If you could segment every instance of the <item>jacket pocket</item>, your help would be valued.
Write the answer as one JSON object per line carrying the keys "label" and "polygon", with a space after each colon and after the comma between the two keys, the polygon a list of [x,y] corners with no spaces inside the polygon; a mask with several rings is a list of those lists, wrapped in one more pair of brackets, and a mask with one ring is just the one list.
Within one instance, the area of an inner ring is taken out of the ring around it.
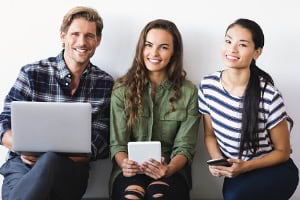
{"label": "jacket pocket", "polygon": [[169,113],[163,113],[160,115],[161,131],[161,137],[162,141],[169,145],[173,146],[174,142],[175,139],[182,122],[183,121],[185,120],[187,116],[186,111],[185,109],[177,109],[173,112]]}

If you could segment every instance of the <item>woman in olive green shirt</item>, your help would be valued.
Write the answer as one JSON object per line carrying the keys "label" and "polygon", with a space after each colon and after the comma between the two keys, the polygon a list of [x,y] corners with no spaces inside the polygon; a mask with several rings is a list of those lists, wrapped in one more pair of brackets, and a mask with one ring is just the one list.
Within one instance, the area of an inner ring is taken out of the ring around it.
{"label": "woman in olive green shirt", "polygon": [[[169,21],[160,19],[149,22],[141,32],[132,66],[126,74],[117,81],[114,87],[111,99],[111,132],[110,143],[111,157],[114,164],[110,181],[111,198],[116,200],[125,199],[152,199],[156,198],[163,199],[189,199],[189,190],[191,186],[190,168],[196,143],[200,115],[198,114],[197,89],[190,81],[186,80],[186,74],[183,68],[183,48],[181,36],[175,24]],[[128,160],[127,145],[128,141],[153,141],[161,141],[163,159],[159,161],[152,159],[140,166],[132,160]]]}

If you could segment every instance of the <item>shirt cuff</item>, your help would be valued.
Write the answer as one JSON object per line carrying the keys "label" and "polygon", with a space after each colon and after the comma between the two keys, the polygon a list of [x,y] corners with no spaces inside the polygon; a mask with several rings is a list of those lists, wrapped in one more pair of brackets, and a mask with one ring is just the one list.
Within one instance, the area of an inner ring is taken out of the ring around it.
{"label": "shirt cuff", "polygon": [[111,155],[110,153],[110,157],[113,161],[113,159],[116,154],[116,153],[121,152],[126,152],[127,153],[128,152],[127,148],[127,144],[126,146],[112,146],[110,147]]}
{"label": "shirt cuff", "polygon": [[192,163],[193,155],[186,150],[182,149],[178,149],[174,151],[173,151],[171,155],[171,159],[177,155],[182,155],[186,157],[188,161],[188,164],[191,165]]}

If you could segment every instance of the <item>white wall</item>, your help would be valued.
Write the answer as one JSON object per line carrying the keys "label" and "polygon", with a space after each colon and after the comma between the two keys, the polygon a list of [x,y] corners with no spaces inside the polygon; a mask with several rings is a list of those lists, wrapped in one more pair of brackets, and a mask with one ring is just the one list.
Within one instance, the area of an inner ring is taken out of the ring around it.
{"label": "white wall", "polygon": [[[102,42],[93,59],[93,63],[111,74],[116,78],[125,73],[130,65],[139,33],[146,23],[153,19],[162,18],[174,21],[182,33],[185,51],[185,67],[188,73],[188,77],[197,85],[204,75],[222,68],[220,57],[220,49],[223,38],[224,32],[228,24],[238,18],[243,17],[256,20],[263,28],[266,38],[266,43],[263,54],[257,64],[270,73],[273,77],[277,86],[283,93],[288,112],[295,121],[295,126],[291,138],[294,151],[292,157],[300,167],[300,147],[296,143],[300,138],[299,134],[300,130],[300,114],[298,104],[300,100],[299,88],[300,82],[298,77],[300,72],[298,64],[300,53],[299,47],[300,43],[300,33],[298,5],[296,0],[292,1],[268,1],[256,0],[246,1],[236,0],[218,1],[214,0],[206,1],[197,1],[187,0],[183,1],[169,0],[153,0],[149,1],[141,0],[116,1],[112,0],[83,0],[63,1],[59,0],[45,1],[35,1],[31,0],[23,1],[12,0],[8,1],[0,0],[1,4],[0,55],[0,107],[2,108],[4,98],[14,81],[21,66],[43,58],[57,55],[61,48],[59,37],[59,29],[63,15],[71,8],[78,5],[90,6],[96,8],[104,20],[104,29]],[[220,195],[213,192],[214,185],[219,185],[220,181],[207,175],[205,167],[200,167],[201,172],[206,180],[199,180],[198,184],[203,184],[203,191],[198,191],[202,198],[219,197]],[[198,165],[204,165],[205,157],[204,149],[198,149],[203,157]],[[0,152],[0,161],[4,160],[5,152],[1,147]],[[300,189],[298,189],[293,199],[300,199]]]}

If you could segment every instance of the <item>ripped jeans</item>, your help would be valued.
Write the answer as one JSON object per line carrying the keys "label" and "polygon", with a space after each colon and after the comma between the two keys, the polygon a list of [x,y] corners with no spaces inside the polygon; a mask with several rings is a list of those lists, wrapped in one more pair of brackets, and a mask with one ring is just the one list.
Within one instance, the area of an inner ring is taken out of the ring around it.
{"label": "ripped jeans", "polygon": [[113,185],[112,192],[112,199],[115,200],[189,200],[189,189],[188,185],[184,179],[179,173],[175,173],[175,174],[169,177],[165,177],[157,180],[151,178],[145,175],[141,174],[131,177],[124,177],[122,173],[117,177]]}

